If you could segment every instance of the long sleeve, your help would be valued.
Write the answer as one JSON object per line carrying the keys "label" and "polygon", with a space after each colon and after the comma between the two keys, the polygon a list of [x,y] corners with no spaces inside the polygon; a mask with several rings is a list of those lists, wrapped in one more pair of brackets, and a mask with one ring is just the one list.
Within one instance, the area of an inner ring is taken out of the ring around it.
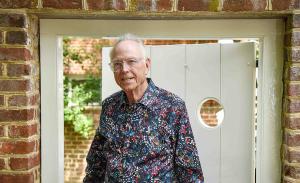
{"label": "long sleeve", "polygon": [[[105,155],[105,147],[106,141],[107,139],[105,137],[101,135],[100,130],[100,125],[97,129],[89,151],[86,160],[87,160],[86,175],[83,181],[83,183],[99,183],[104,182],[105,178],[105,174],[106,166],[107,161]],[[100,122],[103,120],[102,116],[103,114],[103,110],[102,112]]]}
{"label": "long sleeve", "polygon": [[199,158],[192,131],[187,112],[185,105],[182,106],[184,106],[179,117],[177,122],[178,126],[177,131],[177,138],[175,154],[175,172],[177,179],[180,183],[203,183],[204,179],[202,170]]}

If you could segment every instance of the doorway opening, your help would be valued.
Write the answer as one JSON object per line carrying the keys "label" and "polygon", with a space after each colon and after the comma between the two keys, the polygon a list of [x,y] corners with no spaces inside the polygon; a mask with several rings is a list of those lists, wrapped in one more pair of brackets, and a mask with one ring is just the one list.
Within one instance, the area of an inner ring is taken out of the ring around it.
{"label": "doorway opening", "polygon": [[[269,19],[209,20],[98,20],[52,20],[40,19],[41,83],[41,160],[41,174],[43,183],[50,183],[55,182],[62,183],[64,180],[64,144],[62,144],[64,138],[63,111],[63,65],[61,61],[63,55],[62,50],[62,37],[66,35],[71,35],[81,37],[108,37],[108,33],[113,37],[128,32],[150,39],[152,34],[160,38],[173,39],[184,38],[187,40],[193,40],[201,38],[205,40],[209,40],[213,37],[221,39],[226,39],[234,37],[239,37],[246,38],[251,37],[258,38],[261,50],[259,66],[258,99],[260,105],[257,106],[258,112],[257,134],[256,179],[258,183],[267,183],[280,182],[281,172],[280,150],[281,144],[281,97],[282,85],[281,81],[283,64],[282,43],[284,32],[283,20]],[[225,110],[227,109],[226,104],[223,103]],[[200,128],[200,125],[195,125],[195,128]],[[201,102],[197,101],[196,106]],[[206,133],[213,133],[213,130]],[[192,83],[186,83],[190,86]]]}
{"label": "doorway opening", "polygon": [[[64,182],[76,183],[81,182],[84,176],[84,170],[86,166],[85,158],[92,140],[95,130],[98,126],[98,121],[101,108],[101,101],[108,95],[112,94],[112,91],[106,92],[102,87],[103,68],[107,69],[105,66],[109,60],[102,49],[110,48],[116,41],[117,37],[107,37],[100,39],[96,38],[64,36],[62,40],[64,72],[64,149]],[[254,136],[253,143],[254,147],[253,158],[253,180],[256,181],[255,174],[256,170],[255,161],[257,120],[257,100],[259,49],[259,39],[240,39],[237,38],[233,39],[199,39],[195,40],[179,39],[145,39],[144,43],[146,47],[152,46],[173,45],[189,45],[212,44],[229,44],[251,42],[255,44],[255,69],[255,99],[253,105],[255,113],[253,117],[253,132]],[[216,103],[211,102],[208,110],[200,112],[202,116],[208,116],[211,110],[217,107]],[[193,125],[202,125],[200,119]],[[212,126],[218,127],[221,126],[211,123]],[[205,143],[210,143],[208,138]],[[149,50],[147,55],[151,57]],[[104,92],[104,96],[101,100],[101,98]],[[252,83],[247,83],[251,85]]]}

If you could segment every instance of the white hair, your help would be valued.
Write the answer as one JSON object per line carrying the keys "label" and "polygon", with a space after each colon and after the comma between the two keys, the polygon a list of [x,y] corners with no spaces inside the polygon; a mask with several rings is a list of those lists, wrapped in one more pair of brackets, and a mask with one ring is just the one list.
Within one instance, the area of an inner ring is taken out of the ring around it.
{"label": "white hair", "polygon": [[135,35],[130,33],[126,33],[126,34],[120,36],[117,41],[114,45],[110,52],[110,59],[112,60],[114,55],[115,49],[118,44],[123,41],[126,41],[127,40],[136,42],[140,46],[144,60],[146,57],[146,52],[145,47],[143,42],[140,38]]}

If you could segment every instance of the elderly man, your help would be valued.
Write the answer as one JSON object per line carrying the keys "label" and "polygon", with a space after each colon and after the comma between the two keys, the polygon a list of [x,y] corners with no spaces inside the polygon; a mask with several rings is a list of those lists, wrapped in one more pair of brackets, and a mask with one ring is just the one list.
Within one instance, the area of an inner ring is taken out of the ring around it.
{"label": "elderly man", "polygon": [[128,34],[120,39],[114,46],[111,52],[111,61],[110,65],[113,72],[116,83],[123,89],[105,99],[102,104],[102,110],[100,120],[100,124],[90,148],[87,158],[87,162],[86,175],[83,182],[87,183],[110,182],[177,182],[187,183],[192,182],[202,183],[204,180],[200,163],[184,101],[175,95],[154,85],[153,81],[146,77],[149,71],[151,63],[150,59],[146,58],[144,45],[141,40],[132,35]]}

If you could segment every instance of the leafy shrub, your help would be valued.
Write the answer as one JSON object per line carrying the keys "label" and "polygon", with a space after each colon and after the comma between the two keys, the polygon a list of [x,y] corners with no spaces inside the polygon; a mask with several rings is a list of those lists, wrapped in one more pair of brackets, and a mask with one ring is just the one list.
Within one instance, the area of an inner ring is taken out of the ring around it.
{"label": "leafy shrub", "polygon": [[[101,79],[96,77],[97,76],[90,75],[86,78],[82,80],[78,80],[72,79],[66,74],[64,77],[64,122],[73,126],[74,131],[80,134],[84,137],[87,138],[90,134],[93,127],[93,118],[85,114],[84,113],[86,106],[91,104],[95,104],[99,105],[101,98],[101,91],[100,93],[101,85]],[[82,63],[86,59],[91,59],[96,60],[94,53],[85,53],[84,49],[78,50],[71,49],[70,46],[71,39],[67,37],[63,39],[63,46],[64,66],[68,66],[68,65],[72,60],[78,63]],[[96,45],[97,50],[100,51]]]}
{"label": "leafy shrub", "polygon": [[64,77],[64,119],[65,123],[71,124],[73,127],[75,132],[77,132],[83,136],[88,137],[93,127],[93,118],[84,114],[85,107],[89,105],[89,103],[99,103],[101,95],[100,94],[100,79],[95,78],[90,75],[87,80],[81,81],[72,80],[68,77]]}

